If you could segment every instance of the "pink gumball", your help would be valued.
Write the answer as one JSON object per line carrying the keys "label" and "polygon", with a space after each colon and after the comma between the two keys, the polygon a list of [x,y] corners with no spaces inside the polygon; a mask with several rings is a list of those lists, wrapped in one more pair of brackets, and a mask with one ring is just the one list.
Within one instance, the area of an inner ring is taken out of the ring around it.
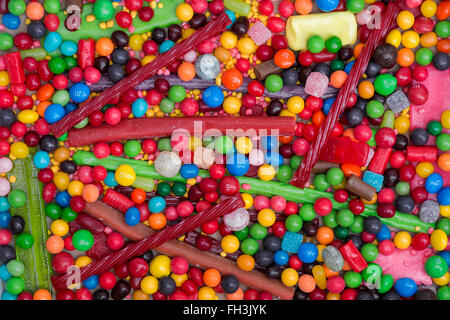
{"label": "pink gumball", "polygon": [[99,70],[93,67],[89,67],[84,70],[84,75],[83,73],[84,78],[87,82],[92,83],[92,84],[97,82],[100,80],[101,74]]}
{"label": "pink gumball", "polygon": [[82,166],[78,171],[78,177],[81,182],[85,184],[88,184],[93,182],[92,172],[92,168],[88,166]]}
{"label": "pink gumball", "polygon": [[378,248],[379,252],[384,255],[389,255],[395,252],[395,247],[394,243],[390,240],[384,240],[380,242]]}
{"label": "pink gumball", "polygon": [[261,195],[255,196],[253,204],[256,210],[259,211],[263,209],[268,208],[270,204],[269,198],[265,196]]}
{"label": "pink gumball", "polygon": [[270,200],[270,207],[275,211],[279,212],[283,211],[286,207],[286,199],[283,197],[278,195],[273,197]]}
{"label": "pink gumball", "polygon": [[371,13],[366,9],[363,9],[363,10],[356,14],[356,19],[358,24],[361,25],[366,25],[369,21],[371,17]]}
{"label": "pink gumball", "polygon": [[3,178],[0,178],[0,196],[7,196],[10,191],[10,185],[9,181]]}
{"label": "pink gumball", "polygon": [[13,165],[12,161],[8,158],[6,157],[4,157],[0,159],[0,173],[6,173],[12,170],[13,166]]}

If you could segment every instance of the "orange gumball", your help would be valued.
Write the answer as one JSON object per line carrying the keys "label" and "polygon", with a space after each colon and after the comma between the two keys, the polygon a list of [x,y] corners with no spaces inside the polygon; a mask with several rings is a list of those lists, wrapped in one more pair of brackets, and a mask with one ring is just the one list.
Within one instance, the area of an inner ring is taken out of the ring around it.
{"label": "orange gumball", "polygon": [[353,54],[355,58],[358,58],[364,46],[364,43],[360,43],[358,44],[354,47]]}
{"label": "orange gumball", "polygon": [[331,86],[332,86],[335,88],[341,88],[347,78],[347,74],[345,71],[341,70],[337,70],[331,74],[330,81]]}
{"label": "orange gumball", "polygon": [[303,292],[308,293],[313,292],[316,287],[316,282],[313,276],[308,274],[303,274],[303,275],[299,277],[298,284],[299,287]]}
{"label": "orange gumball", "polygon": [[302,15],[306,15],[310,13],[311,12],[313,8],[313,4],[311,0],[296,0],[295,3],[295,8],[296,12]]}
{"label": "orange gumball", "polygon": [[450,172],[450,153],[442,153],[438,158],[437,163],[440,169],[447,172]]}
{"label": "orange gumball", "polygon": [[166,216],[162,213],[154,213],[149,216],[148,221],[150,227],[155,230],[159,230],[163,229],[166,225],[167,224],[167,220]]}
{"label": "orange gumball", "polygon": [[280,49],[282,50],[278,50],[274,56],[274,60],[275,64],[281,68],[285,69],[291,67],[295,62],[295,56],[294,52],[288,49]]}
{"label": "orange gumball", "polygon": [[293,140],[293,136],[279,136],[279,141],[280,143],[285,144],[289,143]]}
{"label": "orange gumball", "polygon": [[237,258],[236,263],[239,269],[243,270],[244,271],[250,271],[254,269],[255,265],[255,261],[253,257],[249,255],[242,254]]}
{"label": "orange gumball", "polygon": [[51,84],[47,83],[48,84],[45,84],[38,89],[37,95],[37,99],[42,102],[42,101],[46,101],[50,99],[55,91],[53,86]]}
{"label": "orange gumball", "polygon": [[143,203],[146,199],[146,194],[145,190],[144,190],[140,188],[135,188],[131,194],[131,200],[137,204],[139,204]]}
{"label": "orange gumball", "polygon": [[52,298],[51,294],[48,290],[44,289],[38,289],[38,290],[34,292],[33,296],[33,300],[52,300]]}
{"label": "orange gumball", "polygon": [[439,20],[446,20],[450,15],[450,1],[446,0],[447,1],[441,1],[437,7],[436,14],[436,18]]}
{"label": "orange gumball", "polygon": [[326,226],[321,226],[318,230],[316,234],[316,238],[319,243],[325,245],[327,245],[331,243],[334,239],[334,233],[332,229]]}
{"label": "orange gumball", "polygon": [[440,39],[437,43],[436,48],[439,52],[442,52],[448,54],[450,53],[450,39],[446,39],[448,38],[444,39]]}
{"label": "orange gumball", "polygon": [[352,128],[348,128],[344,130],[342,136],[345,137],[349,137],[352,141],[357,142],[359,141],[355,138],[354,133],[354,129]]}
{"label": "orange gumball", "polygon": [[27,4],[26,9],[26,14],[29,19],[35,21],[41,20],[44,16],[45,13],[44,8],[41,3],[37,2],[31,2]]}
{"label": "orange gumball", "polygon": [[312,122],[316,127],[320,127],[323,122],[324,121],[326,117],[322,110],[317,110],[319,111],[315,111],[312,117]]}
{"label": "orange gumball", "polygon": [[435,32],[430,32],[423,34],[420,38],[420,44],[424,47],[428,47],[426,48],[432,47],[437,45],[438,40],[437,36]]}
{"label": "orange gumball", "polygon": [[182,80],[187,82],[193,80],[196,74],[194,64],[188,62],[184,62],[180,64],[177,70],[178,77]]}
{"label": "orange gumball", "polygon": [[95,45],[95,49],[97,53],[101,56],[108,56],[112,53],[114,49],[114,45],[110,38],[103,37],[98,39]]}
{"label": "orange gumball", "polygon": [[323,264],[323,267],[326,278],[331,278],[331,277],[339,275],[339,272],[334,271],[329,268],[326,264]]}
{"label": "orange gumball", "polygon": [[414,53],[411,49],[407,48],[403,48],[398,51],[397,62],[400,66],[405,67],[407,67],[413,64],[414,62],[415,57]]}
{"label": "orange gumball", "polygon": [[99,195],[99,191],[97,187],[95,185],[91,184],[86,184],[88,185],[84,185],[82,192],[82,196],[85,201],[89,203],[95,202],[98,199]]}
{"label": "orange gumball", "polygon": [[373,84],[369,81],[365,80],[365,81],[360,82],[358,86],[358,93],[361,98],[366,99],[370,99],[374,94],[374,88]]}
{"label": "orange gumball", "polygon": [[49,237],[46,242],[46,250],[52,254],[56,254],[61,252],[64,248],[64,241],[61,237],[56,235],[53,235]]}
{"label": "orange gumball", "polygon": [[229,90],[235,90],[241,86],[243,82],[243,77],[242,73],[238,70],[234,68],[225,71],[222,76],[221,79],[222,84]]}
{"label": "orange gumball", "polygon": [[40,117],[44,118],[45,116],[45,112],[46,108],[52,103],[49,101],[43,101],[39,103],[37,107],[37,111]]}
{"label": "orange gumball", "polygon": [[206,285],[212,288],[213,288],[219,285],[221,281],[221,276],[220,272],[217,269],[212,268],[205,270],[205,272],[203,274],[203,280]]}
{"label": "orange gumball", "polygon": [[243,292],[242,288],[238,288],[235,292],[226,294],[227,301],[228,300],[243,300],[244,296],[244,292]]}

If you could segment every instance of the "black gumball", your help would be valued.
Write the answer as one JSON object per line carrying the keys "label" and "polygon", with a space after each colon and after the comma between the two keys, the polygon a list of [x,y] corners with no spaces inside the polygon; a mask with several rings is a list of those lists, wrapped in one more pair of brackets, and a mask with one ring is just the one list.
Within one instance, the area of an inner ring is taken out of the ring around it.
{"label": "black gumball", "polygon": [[425,145],[428,141],[429,135],[426,129],[420,128],[416,128],[411,132],[410,137],[411,141],[414,145],[421,146]]}
{"label": "black gumball", "polygon": [[396,62],[397,56],[397,51],[396,47],[390,44],[386,43],[384,43],[377,47],[374,52],[373,57],[374,61],[382,67],[384,68],[388,68],[393,66]]}
{"label": "black gumball", "polygon": [[307,79],[309,75],[313,70],[314,69],[310,66],[304,67],[303,66],[299,68],[299,79],[300,83],[304,85],[305,84]]}
{"label": "black gumball", "polygon": [[283,105],[280,101],[276,100],[272,100],[266,110],[267,115],[270,116],[278,116],[281,112],[283,109]]}
{"label": "black gumball", "polygon": [[401,196],[397,199],[396,206],[397,211],[404,213],[412,213],[414,209],[415,204],[413,199],[409,196]]}
{"label": "black gumball", "polygon": [[363,226],[365,231],[371,234],[377,234],[381,231],[382,227],[382,223],[380,219],[379,218],[374,216],[370,216],[370,217],[365,218],[363,222]]}
{"label": "black gumball", "polygon": [[176,42],[181,38],[182,34],[182,30],[181,26],[175,24],[168,27],[168,36],[169,40]]}
{"label": "black gumball", "polygon": [[129,43],[129,37],[124,31],[120,30],[117,30],[113,32],[111,36],[111,39],[115,46],[119,48],[123,48],[127,46]]}
{"label": "black gumball", "polygon": [[20,216],[12,216],[10,219],[8,227],[12,234],[19,234],[23,232],[25,227],[25,220]]}
{"label": "black gumball", "polygon": [[450,66],[450,59],[449,55],[443,52],[439,52],[433,57],[432,62],[433,64],[436,69],[442,71],[447,70]]}
{"label": "black gumball", "polygon": [[273,260],[273,253],[267,250],[259,250],[254,256],[256,264],[262,267],[267,267],[272,264]]}
{"label": "black gumball", "polygon": [[195,13],[189,22],[189,25],[195,30],[196,30],[206,25],[207,21],[206,16],[200,13]]}
{"label": "black gumball", "polygon": [[12,260],[16,259],[16,254],[15,250],[12,246],[8,245],[0,245],[0,264],[5,264]]}
{"label": "black gumball", "polygon": [[16,120],[17,118],[15,114],[12,110],[8,108],[9,109],[0,109],[0,126],[10,127]]}
{"label": "black gumball", "polygon": [[392,188],[398,183],[399,179],[399,175],[398,171],[394,168],[388,168],[384,173],[384,179],[383,183],[386,187],[391,188]]}
{"label": "black gumball", "polygon": [[225,292],[226,293],[231,294],[235,292],[239,289],[239,281],[236,276],[232,275],[227,275],[229,276],[224,277],[221,283],[222,287]]}
{"label": "black gumball", "polygon": [[302,227],[302,231],[304,234],[305,235],[309,237],[314,237],[316,234],[318,230],[317,226],[315,226],[313,222],[309,221],[308,221],[304,223]]}
{"label": "black gumball", "polygon": [[56,138],[54,136],[50,135],[46,135],[42,137],[39,143],[40,149],[49,153],[51,153],[55,151],[58,146],[58,142]]}
{"label": "black gumball", "polygon": [[349,108],[351,109],[346,109],[344,114],[349,126],[354,127],[360,124],[362,121],[364,117],[364,113],[361,109],[355,108]]}
{"label": "black gumball", "polygon": [[370,60],[367,67],[365,71],[365,74],[369,77],[373,77],[377,76],[382,68],[381,66],[374,61],[372,60]]}
{"label": "black gumball", "polygon": [[308,298],[308,294],[304,292],[297,288],[294,293],[293,301],[294,300],[307,300]]}
{"label": "black gumball", "polygon": [[267,278],[268,277],[272,279],[279,279],[281,278],[281,274],[283,270],[278,266],[270,266],[266,271]]}
{"label": "black gumball", "polygon": [[152,250],[149,250],[146,252],[141,256],[140,257],[145,260],[149,263],[150,263],[153,258],[154,254],[153,254]]}
{"label": "black gumball", "polygon": [[347,241],[352,241],[355,247],[359,250],[360,250],[363,245],[363,242],[360,236],[356,235],[351,235],[347,237]]}
{"label": "black gumball", "polygon": [[278,237],[274,235],[268,235],[263,241],[263,245],[266,250],[273,252],[275,252],[281,249],[281,239]]}
{"label": "black gumball", "polygon": [[100,57],[95,58],[94,63],[94,67],[100,71],[100,73],[104,74],[106,73],[109,66],[109,61],[107,57],[103,56],[98,56]]}
{"label": "black gumball", "polygon": [[118,64],[111,64],[107,69],[107,76],[111,81],[116,83],[117,82],[121,80],[125,77],[125,72],[122,66]]}
{"label": "black gumball", "polygon": [[432,291],[428,289],[421,289],[423,290],[418,290],[415,296],[416,300],[436,300],[436,294]]}
{"label": "black gumball", "polygon": [[75,173],[77,169],[77,165],[74,161],[70,160],[64,160],[60,165],[60,169],[64,172],[70,174],[71,174]]}
{"label": "black gumball", "polygon": [[381,102],[383,104],[385,104],[386,100],[386,97],[377,93],[375,93],[372,98],[372,100],[375,100]]}
{"label": "black gumball", "polygon": [[357,101],[354,107],[352,108],[356,108],[362,110],[364,112],[365,112],[366,106],[368,102],[368,100],[360,98],[359,96],[357,99]]}
{"label": "black gumball", "polygon": [[314,72],[318,72],[323,74],[330,78],[331,74],[331,69],[329,65],[323,62],[319,62],[321,63],[317,63],[313,69]]}
{"label": "black gumball", "polygon": [[396,137],[396,141],[393,147],[397,150],[404,150],[408,145],[408,139],[405,135],[399,134]]}
{"label": "black gumball", "polygon": [[39,21],[32,21],[27,27],[28,34],[34,39],[40,39],[44,37],[46,33],[47,30],[43,22]]}
{"label": "black gumball", "polygon": [[315,265],[314,263],[303,263],[301,270],[303,273],[308,274],[312,274],[312,270]]}
{"label": "black gumball", "polygon": [[242,16],[238,18],[237,18],[231,27],[231,31],[237,35],[238,36],[242,36],[246,34],[249,28],[249,21],[247,17],[243,16]]}
{"label": "black gumball", "polygon": [[174,280],[170,277],[166,276],[159,280],[159,285],[158,289],[162,294],[166,295],[170,295],[174,292],[176,288],[176,284]]}
{"label": "black gumball", "polygon": [[389,291],[381,297],[381,300],[388,301],[392,301],[401,300],[401,299],[400,295],[396,292],[394,291]]}
{"label": "black gumball", "polygon": [[130,285],[127,281],[123,280],[122,280],[117,281],[117,282],[112,290],[112,291],[111,295],[113,300],[122,300],[129,294],[131,290],[131,286]]}
{"label": "black gumball", "polygon": [[152,31],[151,38],[154,41],[158,44],[160,44],[165,41],[166,37],[166,32],[163,28],[157,27]]}
{"label": "black gumball", "polygon": [[353,49],[350,47],[342,47],[338,52],[338,58],[341,60],[346,61],[352,58],[353,54]]}
{"label": "black gumball", "polygon": [[282,72],[283,85],[290,86],[295,86],[299,78],[299,75],[296,69],[294,68],[290,68],[285,70]]}
{"label": "black gumball", "polygon": [[374,296],[369,292],[365,290],[360,290],[357,295],[356,300],[376,300]]}
{"label": "black gumball", "polygon": [[108,301],[110,296],[108,291],[104,289],[100,289],[96,291],[95,291],[92,298],[94,299],[92,300],[102,301]]}
{"label": "black gumball", "polygon": [[129,59],[130,57],[128,51],[124,49],[120,48],[115,48],[111,55],[111,59],[113,62],[114,63],[121,65],[125,65]]}

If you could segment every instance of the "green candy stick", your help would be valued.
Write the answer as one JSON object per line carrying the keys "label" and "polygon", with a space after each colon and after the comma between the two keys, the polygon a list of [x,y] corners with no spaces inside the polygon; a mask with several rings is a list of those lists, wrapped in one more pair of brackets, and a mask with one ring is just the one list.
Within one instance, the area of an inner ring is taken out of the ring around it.
{"label": "green candy stick", "polygon": [[[245,193],[265,195],[267,196],[282,195],[286,200],[298,203],[309,203],[313,204],[318,198],[327,198],[331,200],[334,210],[348,208],[348,202],[340,203],[334,200],[333,194],[326,192],[308,188],[302,189],[296,187],[289,184],[276,181],[263,181],[259,179],[240,176],[242,177],[236,177],[241,185],[241,192]],[[145,161],[121,158],[112,156],[102,159],[97,159],[93,153],[85,151],[78,151],[73,156],[73,160],[79,165],[85,165],[92,166],[101,165],[111,171],[116,170],[119,165],[126,164],[132,166],[135,171],[136,176],[174,182],[174,181],[187,182],[184,178],[179,175],[169,178],[159,175],[154,168]],[[421,232],[427,232],[429,228],[434,228],[435,224],[426,223],[422,222],[419,218],[413,215],[397,212],[393,218],[379,218],[382,222],[393,227],[416,233]],[[366,205],[364,212],[360,215],[364,217],[373,216],[377,216],[376,205]],[[199,170],[199,176],[203,178],[210,176],[208,170]]]}
{"label": "green candy stick", "polygon": [[[86,17],[93,14],[93,4],[85,4],[83,7],[83,11],[81,14],[81,27],[77,30],[72,32],[66,29],[64,22],[67,17],[64,11],[60,11],[57,15],[61,23],[58,28],[57,31],[61,36],[63,40],[71,40],[76,42],[80,39],[85,39],[92,38],[96,40],[102,37],[110,37],[113,32],[120,29],[129,35],[133,34],[127,29],[121,28],[117,23],[114,16],[119,12],[123,10],[123,7],[119,6],[115,8],[112,20],[114,21],[114,26],[106,29],[101,29],[98,25],[102,22],[97,19],[91,22],[86,22]],[[150,31],[157,27],[166,27],[170,25],[180,23],[180,20],[175,16],[176,7],[180,4],[185,2],[182,0],[162,0],[158,3],[163,5],[162,9],[157,6],[154,10],[154,17],[149,22],[145,22],[136,17],[131,24],[133,25],[135,34],[142,34]],[[148,6],[148,2],[144,2],[144,6]]]}
{"label": "green candy stick", "polygon": [[241,16],[247,16],[250,12],[251,6],[243,1],[239,0],[224,0],[224,6],[229,10],[240,15]]}
{"label": "green candy stick", "polygon": [[22,59],[24,59],[28,57],[32,57],[36,59],[38,61],[45,59],[46,55],[47,57],[47,52],[42,48],[33,48],[35,49],[31,49],[21,50],[20,52]]}
{"label": "green candy stick", "polygon": [[14,190],[20,190],[24,191],[27,197],[27,202],[22,208],[11,208],[12,215],[21,216],[25,221],[25,226],[24,233],[29,234],[35,239],[32,247],[28,249],[23,249],[16,245],[16,251],[17,259],[21,261],[25,266],[25,272],[22,277],[27,291],[33,292],[41,288],[44,289],[52,290],[50,279],[52,271],[50,255],[46,248],[46,241],[48,236],[47,225],[44,202],[42,196],[43,185],[38,179],[38,170],[31,159],[36,151],[36,148],[30,148],[30,155],[23,159],[18,159],[14,160],[14,169],[8,173],[8,177],[15,176],[17,181],[12,185]]}

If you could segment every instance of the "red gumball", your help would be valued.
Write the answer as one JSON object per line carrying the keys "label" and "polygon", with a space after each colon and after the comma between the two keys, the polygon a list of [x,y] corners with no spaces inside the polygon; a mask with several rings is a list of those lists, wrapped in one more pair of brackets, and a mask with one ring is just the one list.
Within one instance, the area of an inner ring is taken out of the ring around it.
{"label": "red gumball", "polygon": [[405,87],[411,83],[412,79],[412,73],[410,68],[408,67],[401,67],[395,74],[395,76],[397,80],[397,85],[400,87]]}
{"label": "red gumball", "polygon": [[415,250],[422,250],[426,248],[427,248],[430,243],[430,238],[428,234],[424,233],[418,233],[414,235],[414,236],[411,243],[411,247]]}
{"label": "red gumball", "polygon": [[428,77],[428,72],[426,67],[422,66],[418,66],[414,68],[413,72],[413,76],[415,80],[421,82],[427,79]]}
{"label": "red gumball", "polygon": [[116,232],[113,232],[109,234],[106,241],[107,246],[112,250],[118,250],[122,248],[125,242],[123,237],[120,233]]}
{"label": "red gumball", "polygon": [[115,275],[112,272],[108,271],[99,276],[99,283],[100,287],[106,290],[111,290],[115,285],[117,280]]}
{"label": "red gumball", "polygon": [[116,21],[117,23],[120,27],[125,29],[131,26],[133,19],[130,13],[125,11],[119,11],[115,16]]}
{"label": "red gumball", "polygon": [[407,96],[411,104],[417,105],[421,105],[425,103],[428,99],[429,93],[428,94],[428,89],[423,85],[419,83],[420,84],[415,84],[410,86],[407,91]]}
{"label": "red gumball", "polygon": [[294,3],[288,0],[283,0],[279,3],[278,10],[279,13],[282,17],[287,18],[293,15],[295,9],[294,4]]}
{"label": "red gumball", "polygon": [[274,8],[273,4],[271,1],[267,0],[264,0],[259,3],[258,10],[261,14],[268,16],[269,15],[273,12]]}

